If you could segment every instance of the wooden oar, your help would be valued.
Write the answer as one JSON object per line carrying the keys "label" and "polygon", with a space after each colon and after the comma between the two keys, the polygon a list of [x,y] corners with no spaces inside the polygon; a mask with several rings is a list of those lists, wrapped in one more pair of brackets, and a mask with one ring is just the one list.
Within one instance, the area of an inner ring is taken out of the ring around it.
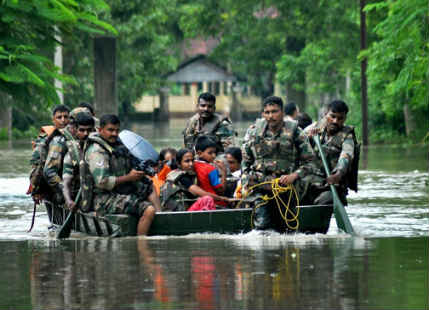
{"label": "wooden oar", "polygon": [[[330,184],[330,187],[333,197],[334,212],[336,220],[337,226],[341,229],[347,233],[355,235],[355,233],[346,211],[341,201],[338,196],[336,189],[334,185]],[[325,156],[322,149],[319,136],[315,135],[313,138],[319,150],[325,171],[328,177],[330,176],[330,173]]]}
{"label": "wooden oar", "polygon": [[[63,224],[57,233],[56,236],[57,239],[64,239],[69,237],[70,236],[73,224],[73,218],[75,211],[71,209],[68,215]],[[80,188],[74,202],[75,202],[76,208],[81,195],[81,188]]]}

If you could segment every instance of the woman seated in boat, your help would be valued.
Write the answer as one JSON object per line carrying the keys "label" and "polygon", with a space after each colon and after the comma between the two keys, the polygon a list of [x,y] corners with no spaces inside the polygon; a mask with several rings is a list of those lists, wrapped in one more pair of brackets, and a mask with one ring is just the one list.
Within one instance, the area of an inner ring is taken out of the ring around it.
{"label": "woman seated in boat", "polygon": [[212,210],[216,209],[215,201],[223,201],[227,203],[232,201],[232,199],[208,192],[204,190],[199,186],[196,174],[193,168],[194,164],[194,156],[192,151],[188,149],[182,149],[177,152],[176,159],[178,168],[172,171],[168,174],[166,182],[161,188],[161,193],[160,197],[162,209],[164,211],[185,211]]}
{"label": "woman seated in boat", "polygon": [[229,170],[227,175],[226,182],[225,197],[237,197],[238,191],[235,190],[240,187],[241,171],[242,153],[240,147],[230,147],[225,150],[225,157]]}

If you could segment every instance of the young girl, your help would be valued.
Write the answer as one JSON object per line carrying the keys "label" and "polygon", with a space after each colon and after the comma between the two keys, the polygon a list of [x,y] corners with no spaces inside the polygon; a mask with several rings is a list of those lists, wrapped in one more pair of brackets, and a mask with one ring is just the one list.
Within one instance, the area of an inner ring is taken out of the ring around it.
{"label": "young girl", "polygon": [[182,211],[215,210],[215,205],[214,200],[229,202],[232,200],[231,199],[212,193],[207,192],[197,185],[197,178],[193,169],[194,157],[192,151],[188,149],[182,149],[177,152],[176,158],[178,169],[173,170],[168,174],[166,182],[161,188],[161,201],[162,209],[166,211]]}
{"label": "young girl", "polygon": [[240,148],[236,147],[230,147],[225,150],[225,157],[228,164],[229,170],[226,181],[226,189],[224,195],[228,197],[234,197],[239,198],[237,190],[241,188],[241,171],[242,153]]}

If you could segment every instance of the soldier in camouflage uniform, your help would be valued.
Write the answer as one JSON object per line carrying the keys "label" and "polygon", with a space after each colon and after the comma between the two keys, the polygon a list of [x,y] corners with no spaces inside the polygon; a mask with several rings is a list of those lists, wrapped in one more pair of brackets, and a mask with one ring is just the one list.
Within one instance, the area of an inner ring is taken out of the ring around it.
{"label": "soldier in camouflage uniform", "polygon": [[63,160],[67,150],[66,141],[71,138],[71,132],[66,128],[69,124],[69,115],[70,111],[68,107],[63,105],[55,107],[53,114],[53,119],[55,126],[58,130],[59,134],[55,135],[49,143],[46,160],[43,170],[44,176],[52,192],[52,196],[50,200],[54,203],[58,204],[62,204],[64,200],[62,192],[62,180]]}
{"label": "soldier in camouflage uniform", "polygon": [[193,150],[197,139],[199,136],[204,135],[208,136],[216,142],[217,146],[217,153],[223,153],[224,149],[235,144],[235,139],[236,133],[232,126],[231,120],[215,112],[216,108],[216,97],[209,93],[203,93],[198,97],[197,112],[188,122],[187,126],[183,132],[184,140],[184,146],[189,149]]}
{"label": "soldier in camouflage uniform", "polygon": [[316,156],[315,163],[317,168],[311,177],[311,189],[309,192],[309,203],[320,204],[333,204],[333,199],[329,184],[336,184],[338,195],[345,205],[346,203],[347,187],[357,191],[357,165],[353,165],[355,157],[355,150],[359,148],[355,135],[354,128],[351,126],[344,125],[348,112],[348,108],[345,102],[339,100],[335,100],[328,105],[327,113],[322,120],[307,127],[304,131],[311,137],[319,133],[322,148],[326,158],[331,175],[327,178],[323,165],[318,148],[314,144],[314,152]]}
{"label": "soldier in camouflage uniform", "polygon": [[[294,184],[300,197],[306,192],[306,184],[302,181],[304,177],[312,172],[313,168],[311,162],[313,158],[313,153],[307,138],[294,121],[284,120],[283,105],[282,99],[273,95],[264,100],[263,119],[258,119],[255,124],[251,125],[247,131],[242,149],[243,156],[242,167],[242,183],[244,196],[251,187],[257,184],[279,178],[280,185]],[[265,195],[272,196],[271,185],[256,187],[247,198],[253,201],[255,206],[261,206],[255,208],[254,223],[255,229],[274,229],[280,231],[286,231],[286,226],[273,202],[265,203],[261,197]]]}
{"label": "soldier in camouflage uniform", "polygon": [[115,115],[103,115],[100,120],[100,132],[92,135],[88,139],[89,144],[85,152],[85,160],[89,167],[89,171],[92,177],[94,184],[94,207],[97,215],[102,216],[106,214],[128,214],[137,217],[139,221],[137,228],[137,234],[142,235],[147,234],[156,211],[160,211],[160,204],[159,199],[155,192],[151,181],[145,176],[143,171],[139,171],[132,168],[131,163],[131,154],[118,138],[120,123],[119,118]]}
{"label": "soldier in camouflage uniform", "polygon": [[63,192],[66,204],[69,209],[73,210],[76,206],[74,200],[80,187],[80,171],[79,173],[80,162],[83,158],[83,152],[85,148],[87,139],[90,133],[94,131],[95,122],[90,113],[80,108],[75,108],[70,114],[70,118],[74,121],[76,128],[75,137],[78,139],[67,141],[67,148],[68,150],[64,158],[63,167]]}

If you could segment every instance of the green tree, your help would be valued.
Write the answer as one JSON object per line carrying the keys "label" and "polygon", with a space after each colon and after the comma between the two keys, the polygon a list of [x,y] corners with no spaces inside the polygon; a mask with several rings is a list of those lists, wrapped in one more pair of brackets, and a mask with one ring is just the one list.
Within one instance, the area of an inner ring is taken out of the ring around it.
{"label": "green tree", "polygon": [[[111,10],[104,16],[107,21],[113,25],[118,32],[117,41],[117,76],[118,98],[121,109],[127,110],[132,108],[131,104],[139,99],[144,92],[155,91],[163,86],[165,74],[175,69],[179,61],[179,44],[183,38],[182,33],[178,27],[179,14],[176,9],[174,0],[137,0],[133,1],[119,0],[108,0]],[[65,53],[69,55],[65,71],[70,74],[76,74],[78,83],[74,85],[70,85],[66,93],[67,101],[74,104],[84,100],[91,102],[94,95],[93,82],[93,58],[92,53],[93,47],[91,38],[83,37],[79,44],[66,47]]]}
{"label": "green tree", "polygon": [[103,34],[107,32],[116,33],[115,29],[110,25],[97,17],[100,13],[109,9],[104,0],[47,0],[43,1],[21,0],[3,0],[0,7],[0,91],[12,96],[14,104],[28,111],[28,106],[46,107],[59,102],[54,83],[54,78],[66,83],[74,83],[73,77],[61,74],[51,61],[54,49],[58,42],[57,37],[78,38],[80,33]]}
{"label": "green tree", "polygon": [[[376,14],[384,11],[383,17],[373,29],[378,38],[362,56],[367,56],[369,60],[368,67],[369,97],[372,111],[377,111],[378,118],[373,120],[373,127],[380,124],[374,124],[374,120],[382,121],[386,126],[398,132],[421,137],[428,128],[427,115],[429,111],[428,102],[428,25],[428,2],[424,0],[395,1],[389,0],[387,1],[380,1],[366,6],[366,11],[370,14]],[[418,128],[416,123],[425,124]]]}

